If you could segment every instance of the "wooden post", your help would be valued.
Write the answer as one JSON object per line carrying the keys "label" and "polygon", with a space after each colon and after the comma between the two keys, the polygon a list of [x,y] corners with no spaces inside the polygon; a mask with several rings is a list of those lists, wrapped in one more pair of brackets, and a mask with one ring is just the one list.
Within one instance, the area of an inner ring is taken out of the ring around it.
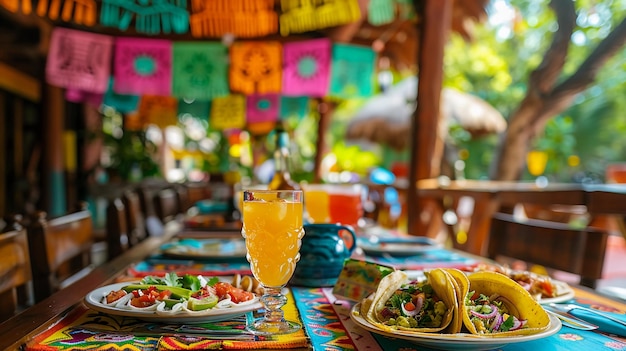
{"label": "wooden post", "polygon": [[417,108],[413,117],[411,127],[411,158],[407,204],[408,208],[408,232],[415,235],[432,236],[437,234],[432,231],[438,228],[428,228],[430,223],[441,222],[437,219],[433,221],[438,215],[436,208],[419,199],[416,190],[417,180],[437,176],[440,170],[440,164],[443,153],[443,140],[439,137],[440,101],[442,86],[444,49],[451,26],[453,0],[415,0],[416,11],[419,15],[418,23],[420,36],[418,51],[418,83]]}
{"label": "wooden post", "polygon": [[317,183],[321,182],[322,178],[321,169],[321,165],[323,158],[327,153],[328,149],[325,138],[326,133],[330,125],[330,120],[333,109],[332,103],[320,99],[318,102],[318,110],[320,119],[318,123],[318,128],[316,144],[316,153],[314,163],[314,176],[313,181]]}
{"label": "wooden post", "polygon": [[65,102],[62,88],[46,85],[45,88],[44,104],[42,120],[45,139],[44,148],[46,176],[44,189],[47,189],[43,195],[44,204],[48,207],[45,210],[51,218],[66,214],[67,208],[65,186],[63,138],[65,117]]}

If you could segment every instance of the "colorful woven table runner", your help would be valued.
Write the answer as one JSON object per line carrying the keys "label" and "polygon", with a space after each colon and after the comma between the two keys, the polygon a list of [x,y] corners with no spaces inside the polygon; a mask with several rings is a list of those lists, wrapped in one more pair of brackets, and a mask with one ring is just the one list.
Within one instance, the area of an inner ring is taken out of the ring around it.
{"label": "colorful woven table runner", "polygon": [[[332,294],[332,288],[312,289],[292,288],[300,311],[314,346],[327,350],[353,350],[386,351],[435,350],[405,340],[390,338],[366,331],[351,321],[350,316],[350,310],[352,306],[349,302],[336,299]],[[577,330],[564,327],[557,334],[543,339],[515,344],[511,344],[498,349],[503,351],[520,350],[550,351],[559,350],[626,350],[626,339],[597,332]],[[602,298],[587,292],[575,289],[577,297],[569,302],[580,305],[623,314],[626,310],[624,305],[611,300]]]}
{"label": "colorful woven table runner", "polygon": [[[168,324],[145,321],[98,312],[87,308],[81,304],[51,328],[36,337],[25,348],[29,351],[97,350],[137,350],[146,351],[177,350],[212,350],[295,349],[310,348],[310,340],[303,329],[295,333],[270,337],[254,336],[244,331],[245,325],[252,320],[252,313],[226,321],[197,324]],[[300,321],[300,317],[294,301],[294,296],[289,292],[287,304],[282,308],[287,319]]]}

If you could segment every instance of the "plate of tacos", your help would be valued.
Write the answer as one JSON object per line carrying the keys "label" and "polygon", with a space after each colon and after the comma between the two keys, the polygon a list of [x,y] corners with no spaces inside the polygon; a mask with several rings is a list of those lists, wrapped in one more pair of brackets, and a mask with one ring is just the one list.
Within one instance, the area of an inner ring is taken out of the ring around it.
{"label": "plate of tacos", "polygon": [[517,270],[498,265],[486,264],[480,264],[475,267],[473,272],[488,271],[494,271],[505,275],[513,280],[523,287],[541,304],[560,303],[568,301],[574,298],[574,290],[565,282],[554,279],[548,276],[524,270]]}
{"label": "plate of tacos", "polygon": [[404,271],[395,271],[382,279],[374,293],[355,305],[351,311],[351,318],[354,323],[371,332],[395,338],[404,339],[423,346],[444,350],[462,349],[487,350],[501,347],[505,345],[540,339],[555,334],[561,327],[561,322],[556,318],[548,314],[534,298],[521,286],[506,276],[493,272],[478,272],[467,275],[458,269],[446,268],[439,268],[425,272],[425,279],[420,281],[410,280]]}

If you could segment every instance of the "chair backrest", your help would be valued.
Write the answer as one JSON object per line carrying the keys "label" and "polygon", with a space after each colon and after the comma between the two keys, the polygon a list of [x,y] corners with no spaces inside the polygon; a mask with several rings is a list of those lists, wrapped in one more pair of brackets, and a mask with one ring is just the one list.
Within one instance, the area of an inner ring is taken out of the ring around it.
{"label": "chair backrest", "polygon": [[175,219],[177,216],[182,215],[183,212],[180,205],[180,198],[178,193],[174,187],[169,187],[157,191],[153,198],[153,203],[155,211],[156,216],[160,219],[162,223],[166,223],[170,221]]}
{"label": "chair backrest", "polygon": [[144,214],[141,209],[141,205],[139,196],[137,192],[130,190],[128,190],[123,192],[121,199],[124,206],[127,229],[128,233],[129,245],[133,246],[148,237],[147,234]]}
{"label": "chair backrest", "polygon": [[106,211],[106,223],[105,225],[107,249],[107,260],[111,260],[125,252],[130,246],[129,234],[126,216],[125,206],[120,198],[113,198],[108,203]]}
{"label": "chair backrest", "polygon": [[32,265],[33,286],[36,303],[40,301],[59,289],[72,283],[91,269],[91,250],[94,240],[92,218],[91,214],[87,209],[47,220],[45,212],[40,212],[38,217],[28,229],[29,246]]}
{"label": "chair backrest", "polygon": [[26,229],[17,224],[5,228],[9,230],[0,234],[0,271],[0,323],[14,315],[18,310],[20,306],[25,306],[30,303],[30,284],[32,280],[30,256],[28,246],[28,241]]}
{"label": "chair backrest", "polygon": [[184,204],[183,209],[186,210],[193,206],[197,202],[201,200],[209,199],[212,195],[211,189],[208,182],[188,182],[183,185],[186,189],[187,197],[187,202]]}
{"label": "chair backrest", "polygon": [[580,276],[580,284],[590,287],[595,287],[597,280],[601,278],[603,268],[608,236],[608,232],[589,227],[578,229],[565,223],[531,219],[518,219],[513,214],[497,213],[492,217],[488,248],[488,257],[496,260],[501,256],[512,258],[531,263],[541,265],[550,269],[572,273]]}

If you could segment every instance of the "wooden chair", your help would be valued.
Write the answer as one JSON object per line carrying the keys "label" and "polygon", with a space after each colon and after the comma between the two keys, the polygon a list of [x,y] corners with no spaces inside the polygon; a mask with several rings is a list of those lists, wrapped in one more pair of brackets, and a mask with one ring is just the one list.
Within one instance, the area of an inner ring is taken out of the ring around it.
{"label": "wooden chair", "polygon": [[19,311],[19,309],[31,304],[32,275],[31,270],[31,264],[28,246],[28,241],[26,229],[22,227],[19,222],[15,222],[5,228],[5,232],[0,234],[0,272],[0,322],[5,321]]}
{"label": "wooden chair", "polygon": [[169,187],[157,191],[153,198],[153,204],[155,211],[156,215],[161,221],[164,224],[175,219],[179,216],[183,214],[182,208],[181,207],[179,194],[174,187]]}
{"label": "wooden chair", "polygon": [[128,225],[127,226],[125,206],[120,198],[114,198],[109,201],[106,211],[106,230],[107,258],[110,261],[123,253],[131,246],[129,238]]}
{"label": "wooden chair", "polygon": [[513,214],[497,213],[492,217],[488,248],[488,257],[495,260],[506,257],[544,266],[550,269],[572,273],[580,276],[580,284],[594,288],[598,279],[601,279],[608,236],[608,232],[589,227],[578,229],[564,223],[533,219],[518,219]]}
{"label": "wooden chair", "polygon": [[194,205],[198,201],[211,198],[211,188],[209,187],[209,183],[203,182],[188,182],[183,185],[186,189],[187,197],[187,202],[183,204],[183,210],[187,210]]}
{"label": "wooden chair", "polygon": [[159,223],[159,217],[156,213],[154,203],[154,198],[157,192],[165,188],[169,188],[169,183],[161,179],[147,179],[138,184],[134,190],[138,194],[141,211],[144,216],[146,236],[159,235],[163,232],[162,223]]}
{"label": "wooden chair", "polygon": [[131,247],[148,237],[147,234],[144,214],[141,209],[141,205],[139,195],[133,190],[128,189],[122,193],[121,199],[124,206],[126,222],[128,233],[129,243]]}
{"label": "wooden chair", "polygon": [[91,270],[91,250],[94,240],[92,218],[91,214],[87,209],[48,220],[45,212],[40,212],[37,219],[27,229],[31,261],[35,302],[39,302],[54,292],[73,283]]}

